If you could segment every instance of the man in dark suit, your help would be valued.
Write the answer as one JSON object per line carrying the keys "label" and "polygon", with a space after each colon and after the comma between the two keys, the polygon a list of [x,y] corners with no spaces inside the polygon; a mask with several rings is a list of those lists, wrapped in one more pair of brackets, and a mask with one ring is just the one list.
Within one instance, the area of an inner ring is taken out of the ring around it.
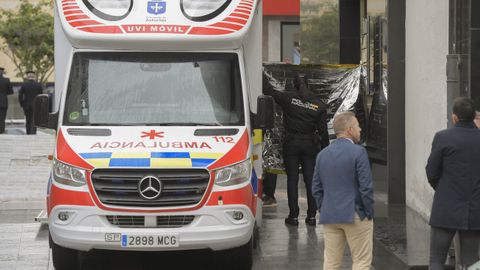
{"label": "man in dark suit", "polygon": [[5,132],[5,121],[8,108],[8,95],[9,95],[13,94],[13,90],[9,79],[4,77],[3,76],[4,72],[4,68],[0,66],[0,134]]}
{"label": "man in dark suit", "polygon": [[275,90],[268,82],[268,79],[264,73],[263,82],[263,90],[266,95],[270,95],[274,98],[276,103],[281,106],[283,112],[285,132],[285,141],[283,147],[283,155],[286,173],[287,173],[287,187],[288,203],[290,212],[288,216],[285,220],[285,224],[293,226],[298,226],[298,218],[299,214],[298,197],[299,165],[302,167],[303,178],[306,188],[308,209],[305,221],[307,225],[316,226],[316,221],[315,217],[317,210],[316,205],[311,193],[311,184],[314,168],[316,155],[318,152],[316,138],[316,130],[321,136],[321,147],[325,148],[329,143],[326,117],[327,119],[326,105],[312,92],[307,88],[304,77],[298,76],[294,77],[294,83],[295,91],[287,91],[283,92]]}
{"label": "man in dark suit", "polygon": [[340,269],[346,241],[350,248],[354,270],[369,270],[371,265],[373,253],[373,228],[374,204],[372,176],[368,156],[365,148],[356,144],[360,141],[361,131],[358,121],[352,112],[345,112],[334,116],[333,127],[337,137],[336,141],[321,151],[317,156],[312,186],[312,192],[320,212],[319,224],[324,224],[324,234],[325,244],[323,269],[334,270]]}
{"label": "man in dark suit", "polygon": [[475,103],[470,99],[464,97],[454,100],[452,120],[454,127],[437,132],[434,137],[431,151],[426,168],[426,172],[429,183],[435,191],[432,207],[430,220],[431,232],[429,270],[443,270],[449,248],[455,233],[459,232],[461,254],[460,261],[462,265],[471,265],[479,259],[478,255],[480,234],[480,131],[474,123],[475,114]]}
{"label": "man in dark suit", "polygon": [[26,134],[36,134],[36,126],[34,125],[34,121],[33,116],[34,118],[33,106],[34,100],[36,96],[42,94],[42,88],[41,84],[36,81],[36,77],[33,71],[26,71],[27,79],[22,83],[21,88],[19,92],[19,101],[22,108],[23,108],[26,120]]}

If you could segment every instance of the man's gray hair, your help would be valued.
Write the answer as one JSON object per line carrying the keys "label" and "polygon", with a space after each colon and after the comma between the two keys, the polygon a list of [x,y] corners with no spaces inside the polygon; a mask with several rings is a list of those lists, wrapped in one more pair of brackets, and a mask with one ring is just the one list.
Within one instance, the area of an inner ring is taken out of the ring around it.
{"label": "man's gray hair", "polygon": [[335,116],[333,122],[333,128],[336,135],[346,132],[350,127],[352,122],[355,117],[355,113],[349,111],[347,112],[343,112],[336,115]]}

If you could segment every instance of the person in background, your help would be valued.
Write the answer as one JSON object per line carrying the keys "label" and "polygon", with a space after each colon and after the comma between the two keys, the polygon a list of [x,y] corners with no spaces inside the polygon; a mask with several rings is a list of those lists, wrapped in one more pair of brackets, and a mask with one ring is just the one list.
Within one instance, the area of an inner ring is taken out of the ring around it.
{"label": "person in background", "polygon": [[476,115],[474,101],[468,98],[462,97],[454,100],[452,119],[453,127],[437,132],[433,139],[431,150],[426,167],[426,173],[429,184],[435,191],[429,223],[431,227],[430,247],[429,270],[445,270],[444,264],[454,235],[458,232],[459,236],[461,253],[460,262],[465,268],[479,260],[480,219],[480,131],[474,123]]}
{"label": "person in background", "polygon": [[307,225],[316,226],[316,219],[315,219],[317,208],[311,192],[311,184],[314,168],[316,155],[318,152],[318,143],[316,140],[316,131],[321,135],[320,143],[322,148],[326,147],[329,143],[326,117],[327,117],[326,105],[307,88],[304,77],[297,75],[294,79],[294,85],[295,91],[287,91],[283,92],[275,90],[269,83],[265,73],[263,75],[263,90],[266,95],[272,96],[283,111],[285,133],[285,141],[283,145],[283,155],[287,177],[287,187],[288,203],[290,212],[288,216],[285,220],[285,224],[293,226],[299,226],[298,218],[299,214],[298,197],[299,165],[302,167],[303,178],[306,188],[308,208],[305,221]]}
{"label": "person in background", "polygon": [[9,79],[3,76],[4,74],[4,68],[0,66],[0,134],[1,134],[5,132],[5,124],[6,116],[8,108],[8,95],[9,95],[13,94],[13,90]]}
{"label": "person in background", "polygon": [[480,128],[480,112],[478,111],[476,111],[476,115],[474,120],[475,124],[477,127],[478,128]]}
{"label": "person in background", "polygon": [[277,206],[277,202],[275,196],[274,196],[276,188],[277,180],[277,174],[267,172],[265,173],[264,182],[264,190],[263,188],[264,195],[262,201],[263,199],[263,206],[268,207],[272,207]]}
{"label": "person in background", "polygon": [[350,248],[352,259],[352,270],[369,270],[372,262],[373,252],[373,234],[374,200],[373,182],[368,155],[364,147],[356,144],[360,141],[361,131],[358,121],[352,112],[345,112],[335,115],[333,123],[333,128],[338,139],[319,153],[316,160],[315,170],[312,183],[312,192],[318,206],[320,215],[319,223],[324,225],[324,237],[325,241],[323,269],[337,270],[341,267],[346,241]]}
{"label": "person in background", "polygon": [[25,115],[26,123],[26,134],[36,134],[36,127],[34,124],[34,116],[33,107],[34,101],[36,96],[42,94],[42,88],[41,84],[36,81],[36,77],[35,72],[31,71],[27,71],[25,80],[22,84],[19,93],[19,100],[20,104],[23,109]]}

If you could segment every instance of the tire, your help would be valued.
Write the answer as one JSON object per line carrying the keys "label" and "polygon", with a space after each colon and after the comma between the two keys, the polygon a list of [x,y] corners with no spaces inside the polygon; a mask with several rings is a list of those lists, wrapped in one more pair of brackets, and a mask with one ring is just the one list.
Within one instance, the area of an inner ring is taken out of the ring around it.
{"label": "tire", "polygon": [[258,248],[260,237],[260,228],[256,225],[255,225],[253,233],[253,248],[256,249]]}
{"label": "tire", "polygon": [[54,243],[50,236],[49,243],[50,241],[50,246],[52,250],[52,259],[55,270],[75,270],[79,269],[79,251],[71,249],[60,246]]}
{"label": "tire", "polygon": [[230,265],[230,269],[241,270],[249,270],[252,268],[253,262],[253,235],[249,242],[242,246],[235,248],[231,250]]}

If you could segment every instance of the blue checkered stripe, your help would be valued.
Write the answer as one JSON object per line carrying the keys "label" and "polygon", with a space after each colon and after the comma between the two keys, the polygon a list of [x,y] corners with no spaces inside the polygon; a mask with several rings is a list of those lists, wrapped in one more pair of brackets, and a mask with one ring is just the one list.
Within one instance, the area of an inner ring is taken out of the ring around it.
{"label": "blue checkered stripe", "polygon": [[129,153],[119,152],[97,152],[95,153],[80,153],[80,156],[95,167],[149,167],[154,168],[171,167],[184,168],[207,167],[223,155],[223,153],[188,152],[133,152]]}

